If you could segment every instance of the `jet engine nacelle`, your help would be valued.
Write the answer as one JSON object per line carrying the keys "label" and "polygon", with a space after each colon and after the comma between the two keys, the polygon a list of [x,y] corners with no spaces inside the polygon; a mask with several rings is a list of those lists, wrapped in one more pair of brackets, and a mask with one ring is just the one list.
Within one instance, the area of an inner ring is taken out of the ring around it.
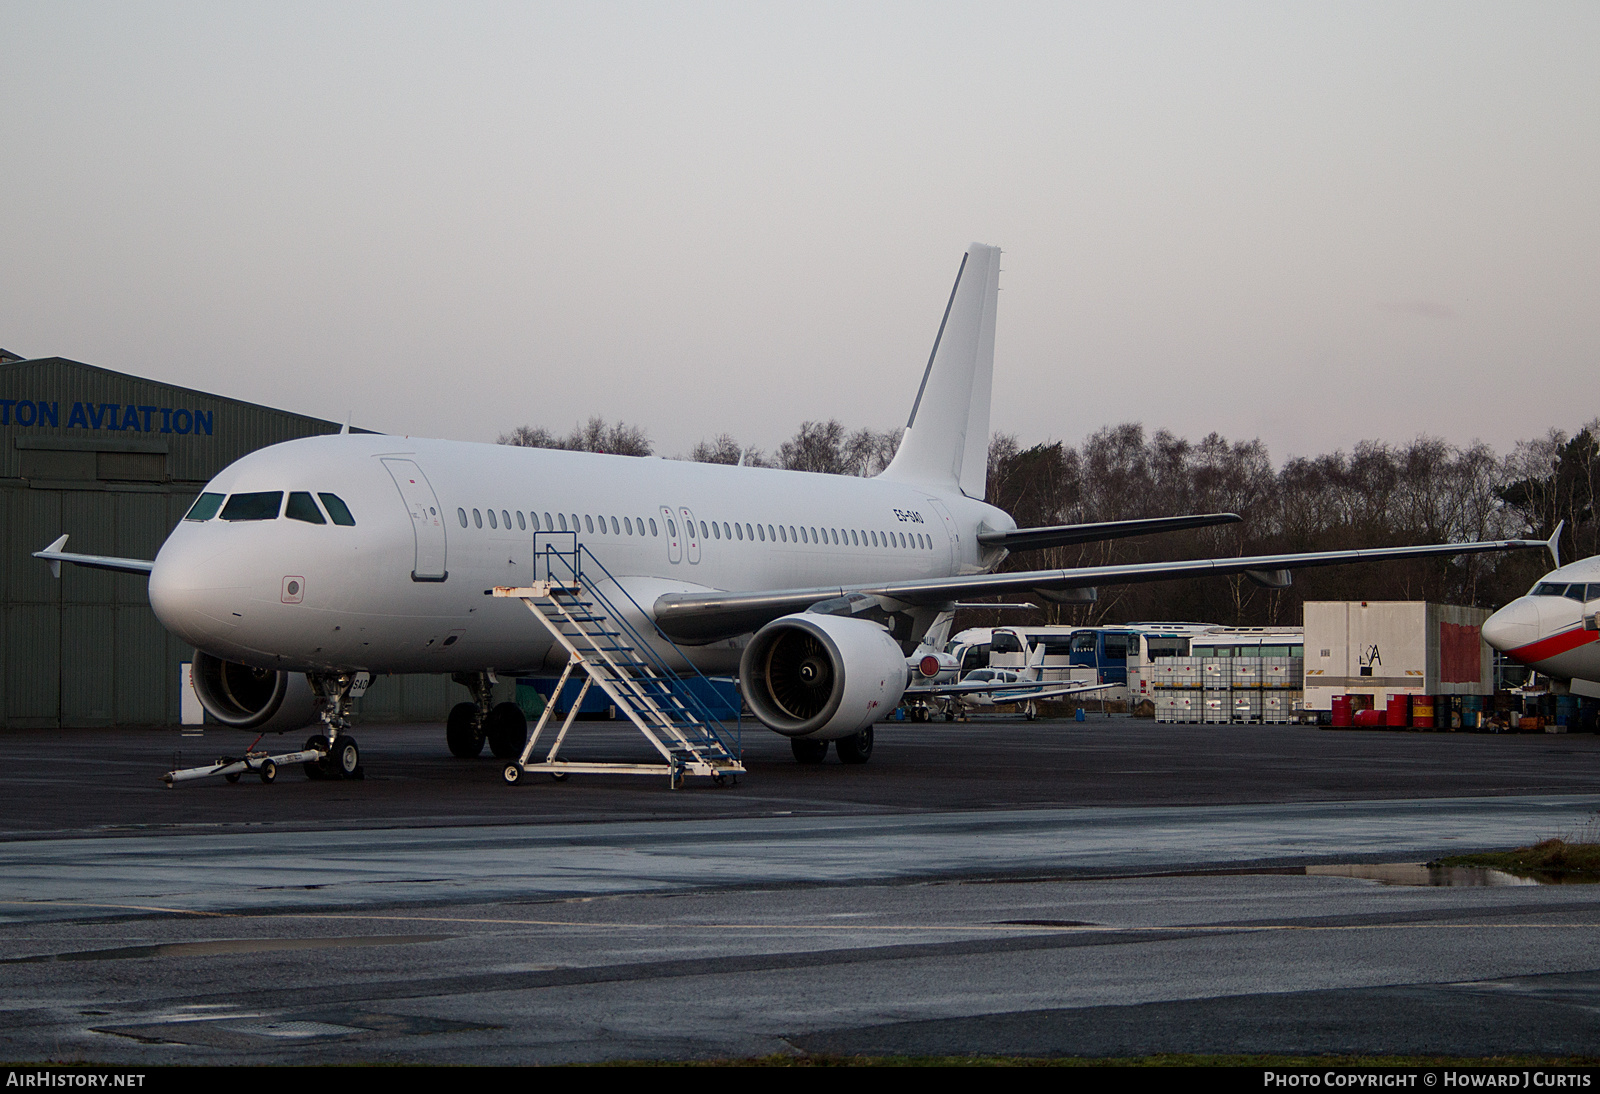
{"label": "jet engine nacelle", "polygon": [[883,627],[867,620],[801,612],[774,620],[755,635],[741,658],[740,675],[744,697],[761,723],[785,736],[827,740],[851,736],[886,717],[897,706],[909,680],[905,653]]}
{"label": "jet engine nacelle", "polygon": [[266,732],[281,732],[300,728],[317,719],[318,710],[316,698],[304,674],[253,668],[196,651],[192,665],[194,688],[203,706],[216,720],[229,727]]}

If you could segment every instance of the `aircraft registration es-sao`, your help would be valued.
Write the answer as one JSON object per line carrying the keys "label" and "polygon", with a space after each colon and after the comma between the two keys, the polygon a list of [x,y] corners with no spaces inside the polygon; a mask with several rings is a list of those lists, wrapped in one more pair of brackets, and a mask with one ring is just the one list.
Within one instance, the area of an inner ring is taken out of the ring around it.
{"label": "aircraft registration es-sao", "polygon": [[535,536],[566,533],[601,561],[627,620],[671,667],[738,676],[745,701],[763,725],[791,739],[797,759],[814,763],[833,741],[842,757],[859,763],[871,754],[873,726],[894,711],[910,681],[920,638],[961,599],[1023,593],[1060,601],[1091,599],[1097,585],[1243,573],[1261,584],[1282,588],[1295,567],[1543,547],[1540,541],[1513,540],[997,573],[1010,552],[1238,521],[1232,513],[1025,529],[985,501],[1000,250],[974,243],[963,256],[896,454],[882,474],[867,478],[348,432],[280,443],[241,458],[214,477],[151,561],[69,553],[62,538],[36,554],[58,571],[62,562],[149,575],[150,605],[167,629],[195,647],[195,690],[215,721],[244,730],[288,730],[322,718],[329,774],[349,773],[357,760],[343,715],[357,674],[451,673],[476,700],[452,710],[446,740],[457,755],[477,755],[486,738],[498,758],[517,756],[526,742],[526,724],[514,704],[489,705],[496,675],[554,675],[567,658],[517,601],[489,595],[497,587],[527,586],[535,577]]}
{"label": "aircraft registration es-sao", "polygon": [[[1600,568],[1600,556],[1593,556],[1560,566],[1541,577],[1528,594],[1510,602],[1485,621],[1480,634],[1490,646],[1565,687],[1573,694],[1600,699]],[[1559,524],[1550,543],[1555,544],[1563,530]]]}

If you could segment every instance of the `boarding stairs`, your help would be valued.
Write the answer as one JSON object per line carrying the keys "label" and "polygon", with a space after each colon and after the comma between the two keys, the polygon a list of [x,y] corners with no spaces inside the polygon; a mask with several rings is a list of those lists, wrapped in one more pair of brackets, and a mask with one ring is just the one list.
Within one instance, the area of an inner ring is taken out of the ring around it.
{"label": "boarding stairs", "polygon": [[[738,711],[733,711],[732,728],[713,714],[704,701],[628,620],[615,601],[624,597],[640,618],[649,618],[571,532],[571,544],[538,543],[543,533],[535,535],[535,572],[543,571],[543,579],[522,587],[500,586],[493,590],[495,597],[518,598],[568,655],[565,668],[519,759],[508,761],[502,774],[507,784],[518,785],[527,775],[541,771],[561,780],[572,773],[666,775],[673,789],[681,787],[686,776],[706,776],[722,786],[745,771],[739,756]],[[559,758],[586,696],[597,686],[645,737],[664,760],[659,764],[566,761]],[[568,681],[581,676],[582,683],[542,761],[532,759],[549,727]],[[676,650],[666,635],[656,632],[659,642]],[[601,586],[614,590],[609,598]]]}

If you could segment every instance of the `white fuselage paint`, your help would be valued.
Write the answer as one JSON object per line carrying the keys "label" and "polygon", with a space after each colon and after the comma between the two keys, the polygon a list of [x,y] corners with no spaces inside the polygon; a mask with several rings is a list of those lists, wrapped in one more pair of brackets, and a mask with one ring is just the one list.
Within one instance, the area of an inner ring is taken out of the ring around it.
{"label": "white fuselage paint", "polygon": [[[293,441],[258,451],[229,466],[206,487],[207,492],[307,491],[336,493],[353,511],[354,527],[292,521],[181,521],[156,558],[150,581],[151,604],[166,628],[207,653],[257,667],[294,671],[450,672],[475,670],[536,671],[559,667],[550,640],[520,601],[484,595],[496,585],[523,586],[535,579],[533,531],[517,526],[517,513],[578,519],[578,537],[645,612],[665,592],[782,590],[982,572],[1002,556],[978,549],[976,529],[1015,527],[1006,513],[958,494],[895,481],[376,435],[337,435]],[[703,671],[733,672],[744,639],[684,649]],[[712,523],[762,530],[755,538],[709,534]],[[834,544],[833,534],[852,531],[865,542]],[[924,547],[900,546],[899,535],[926,537]],[[633,522],[633,534],[613,532],[611,519]],[[426,477],[425,485],[405,481],[412,464]],[[695,535],[684,535],[685,509],[694,516]],[[665,524],[668,511],[680,531],[675,541]],[[811,542],[812,531],[827,532],[828,543]]]}

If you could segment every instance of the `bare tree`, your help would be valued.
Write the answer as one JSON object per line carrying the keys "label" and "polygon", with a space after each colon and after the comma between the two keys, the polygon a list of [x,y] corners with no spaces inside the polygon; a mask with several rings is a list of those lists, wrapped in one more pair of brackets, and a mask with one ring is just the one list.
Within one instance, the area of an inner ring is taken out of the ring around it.
{"label": "bare tree", "polygon": [[842,445],[843,462],[849,473],[862,477],[870,477],[883,471],[893,459],[900,441],[902,431],[897,429],[875,431],[864,427],[849,435]]}
{"label": "bare tree", "polygon": [[845,436],[844,427],[834,418],[824,423],[804,421],[795,436],[780,446],[777,455],[777,464],[784,469],[833,474],[849,474],[843,447]]}
{"label": "bare tree", "polygon": [[699,441],[691,451],[689,459],[694,462],[734,465],[742,463],[746,466],[766,466],[762,451],[758,448],[741,446],[739,442],[728,433],[721,433],[713,441]]}
{"label": "bare tree", "polygon": [[634,456],[649,456],[653,450],[643,427],[618,422],[609,426],[601,416],[592,416],[587,422],[575,427],[566,437],[558,437],[542,427],[521,426],[497,438],[499,444]]}

